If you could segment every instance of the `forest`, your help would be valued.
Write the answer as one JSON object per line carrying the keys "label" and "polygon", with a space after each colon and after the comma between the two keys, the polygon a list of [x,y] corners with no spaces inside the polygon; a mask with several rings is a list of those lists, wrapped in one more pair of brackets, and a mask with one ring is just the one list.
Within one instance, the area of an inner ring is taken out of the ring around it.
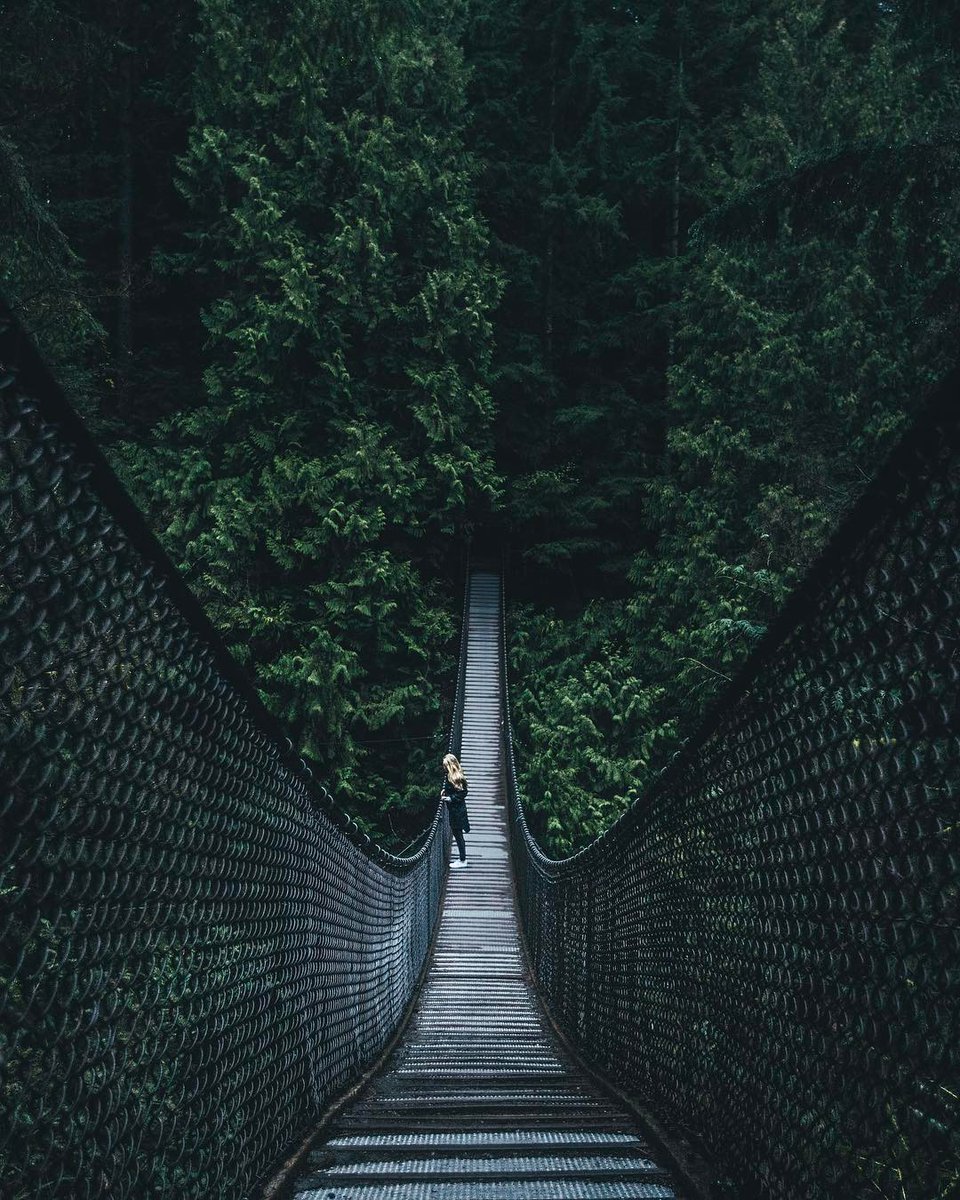
{"label": "forest", "polygon": [[950,0],[238,0],[24,0],[0,7],[0,284],[176,564],[307,760],[362,826],[395,850],[410,843],[432,811],[451,706],[467,546],[481,538],[506,554],[510,672],[521,786],[547,851],[561,857],[591,841],[637,797],[684,743],[955,357],[960,288],[960,12]]}

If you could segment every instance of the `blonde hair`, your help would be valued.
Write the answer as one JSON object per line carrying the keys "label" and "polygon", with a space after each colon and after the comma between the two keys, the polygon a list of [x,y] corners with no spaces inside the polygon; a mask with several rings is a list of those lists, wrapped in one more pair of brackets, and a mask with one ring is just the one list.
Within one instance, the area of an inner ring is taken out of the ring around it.
{"label": "blonde hair", "polygon": [[451,753],[446,755],[443,759],[443,764],[448,780],[456,787],[462,787],[466,782],[466,777],[456,756]]}

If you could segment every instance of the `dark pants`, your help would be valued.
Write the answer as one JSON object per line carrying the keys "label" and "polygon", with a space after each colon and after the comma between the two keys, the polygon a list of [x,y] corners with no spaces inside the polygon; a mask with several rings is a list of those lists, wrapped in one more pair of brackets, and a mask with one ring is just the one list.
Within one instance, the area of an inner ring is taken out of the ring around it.
{"label": "dark pants", "polygon": [[452,832],[457,844],[459,851],[459,855],[460,861],[465,861],[466,857],[465,842],[463,832],[457,825],[451,825]]}

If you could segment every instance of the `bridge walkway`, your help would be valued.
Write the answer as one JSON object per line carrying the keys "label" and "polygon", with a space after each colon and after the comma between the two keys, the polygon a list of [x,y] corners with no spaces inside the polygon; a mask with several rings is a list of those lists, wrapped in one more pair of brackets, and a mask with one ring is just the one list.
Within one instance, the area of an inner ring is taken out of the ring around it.
{"label": "bridge walkway", "polygon": [[475,571],[470,580],[462,760],[468,777],[471,832],[467,837],[468,869],[451,872],[433,957],[419,1002],[404,1038],[384,1068],[329,1129],[326,1141],[311,1153],[309,1173],[294,1186],[297,1200],[667,1200],[677,1194],[667,1172],[658,1165],[627,1114],[603,1095],[568,1060],[542,1016],[523,962],[513,896],[500,758],[500,580],[494,573]]}

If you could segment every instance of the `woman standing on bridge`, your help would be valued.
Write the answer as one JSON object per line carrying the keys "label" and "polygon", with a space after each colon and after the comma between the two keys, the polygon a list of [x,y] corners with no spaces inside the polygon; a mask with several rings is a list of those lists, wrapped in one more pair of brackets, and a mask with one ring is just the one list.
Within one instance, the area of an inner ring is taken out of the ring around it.
{"label": "woman standing on bridge", "polygon": [[451,869],[459,869],[467,866],[464,833],[470,831],[469,819],[467,814],[466,801],[468,786],[466,777],[456,756],[448,753],[443,760],[445,777],[440,796],[446,801],[450,818],[451,829],[456,840],[459,852],[459,860],[451,864]]}

